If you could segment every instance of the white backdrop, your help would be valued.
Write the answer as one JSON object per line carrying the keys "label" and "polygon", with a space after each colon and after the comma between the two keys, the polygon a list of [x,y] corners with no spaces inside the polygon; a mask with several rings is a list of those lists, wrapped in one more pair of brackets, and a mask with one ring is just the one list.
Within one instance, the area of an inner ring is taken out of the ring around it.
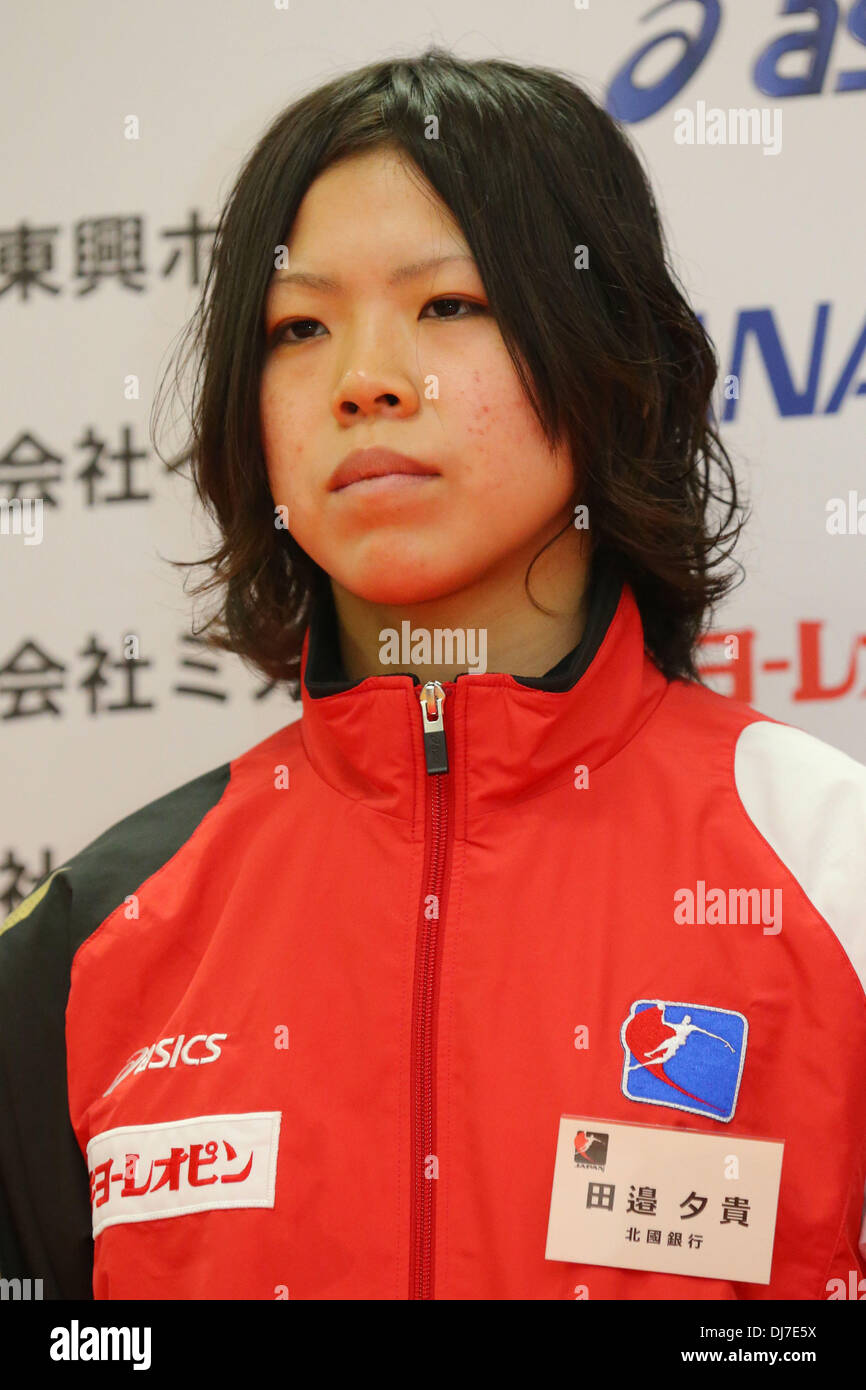
{"label": "white backdrop", "polygon": [[[863,136],[866,123],[866,4],[815,3],[808,14],[781,15],[785,0],[673,0],[657,9],[647,0],[559,0],[512,7],[495,0],[440,0],[440,4],[249,0],[150,0],[145,6],[31,1],[6,19],[0,88],[3,171],[0,225],[0,325],[3,359],[0,417],[0,498],[47,497],[40,544],[27,544],[10,519],[0,537],[3,590],[0,665],[3,813],[0,829],[0,920],[41,877],[122,816],[199,773],[230,759],[301,713],[282,690],[269,690],[234,657],[208,654],[189,638],[193,606],[180,572],[159,558],[198,559],[212,540],[186,480],[166,475],[147,435],[153,392],[176,336],[195,306],[212,240],[193,231],[212,227],[242,160],[278,109],[340,71],[438,42],[469,58],[494,56],[566,69],[608,104],[613,79],[646,43],[674,29],[686,35],[659,43],[637,66],[632,85],[655,90],[702,31],[712,41],[689,79],[641,120],[636,92],[620,113],[649,165],[678,272],[718,348],[723,374],[738,373],[739,398],[728,402],[722,433],[755,513],[736,552],[749,576],[718,613],[715,632],[740,635],[739,661],[726,660],[720,639],[704,646],[714,686],[866,760],[866,398]],[[678,109],[696,112],[709,108],[779,111],[781,149],[766,155],[761,144],[677,144]],[[828,534],[828,503],[862,504],[862,533]],[[758,61],[780,37],[814,35],[785,55]],[[141,666],[131,670],[121,645],[127,633],[139,637]],[[138,117],[139,139],[125,138],[128,116]],[[126,396],[129,376],[140,379],[139,399]],[[195,615],[211,611],[212,600],[197,600]]]}

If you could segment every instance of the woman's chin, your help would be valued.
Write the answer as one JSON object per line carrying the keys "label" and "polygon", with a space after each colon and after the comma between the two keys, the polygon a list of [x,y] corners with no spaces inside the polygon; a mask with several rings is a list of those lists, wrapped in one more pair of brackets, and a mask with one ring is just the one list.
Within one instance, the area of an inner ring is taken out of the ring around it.
{"label": "woman's chin", "polygon": [[463,575],[424,567],[418,563],[397,563],[391,558],[384,558],[372,565],[363,567],[352,573],[344,571],[332,577],[352,594],[368,603],[398,608],[441,600],[465,587],[467,582]]}

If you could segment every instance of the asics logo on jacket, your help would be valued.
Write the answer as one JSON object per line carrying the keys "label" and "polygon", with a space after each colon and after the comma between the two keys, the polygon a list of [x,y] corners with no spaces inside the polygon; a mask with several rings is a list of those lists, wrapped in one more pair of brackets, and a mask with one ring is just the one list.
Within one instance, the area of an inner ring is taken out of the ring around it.
{"label": "asics logo on jacket", "polygon": [[[185,1039],[183,1034],[166,1038],[134,1053],[103,1094],[107,1096],[122,1081],[133,1072],[139,1072],[149,1068],[175,1067],[179,1061],[186,1065],[198,1065],[216,1060],[220,1055],[221,1049],[217,1040],[225,1040],[228,1035],[224,1033],[205,1034],[201,1033]],[[192,1047],[205,1048],[204,1054],[192,1055]]]}

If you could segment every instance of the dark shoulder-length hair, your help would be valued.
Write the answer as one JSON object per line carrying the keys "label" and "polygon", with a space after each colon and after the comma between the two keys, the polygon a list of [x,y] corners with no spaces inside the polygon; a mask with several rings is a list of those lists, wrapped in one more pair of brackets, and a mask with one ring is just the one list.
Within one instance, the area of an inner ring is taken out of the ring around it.
{"label": "dark shoulder-length hair", "polygon": [[197,495],[220,529],[220,545],[204,560],[171,563],[208,565],[212,573],[194,592],[220,588],[220,607],[203,627],[206,645],[232,652],[298,697],[301,647],[323,571],[275,519],[260,431],[258,384],[267,349],[263,307],[278,248],[286,243],[302,198],[314,179],[335,161],[386,144],[405,153],[452,211],[476,260],[490,306],[524,391],[550,444],[569,440],[577,480],[573,503],[587,506],[592,553],[612,552],[639,605],[648,653],[667,678],[700,679],[694,653],[711,608],[733,584],[730,573],[719,573],[742,528],[733,467],[715,428],[710,398],[719,368],[711,342],[674,278],[649,181],[632,146],[617,123],[565,73],[498,60],[465,61],[434,45],[419,56],[375,62],[325,83],[278,114],[246,160],[219,220],[201,301],[180,342],[196,359],[187,444],[167,465],[171,471],[190,461]]}

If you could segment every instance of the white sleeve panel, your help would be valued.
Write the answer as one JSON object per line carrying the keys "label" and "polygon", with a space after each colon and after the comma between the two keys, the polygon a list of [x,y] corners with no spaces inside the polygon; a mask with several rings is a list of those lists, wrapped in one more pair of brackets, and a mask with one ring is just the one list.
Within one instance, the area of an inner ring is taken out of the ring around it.
{"label": "white sleeve panel", "polygon": [[[742,803],[750,819],[802,887],[806,895],[834,931],[866,991],[866,767],[838,749],[796,728],[759,720],[746,726],[739,735],[735,752],[735,783]],[[860,1254],[866,1261],[866,1190],[859,1243]]]}
{"label": "white sleeve panel", "polygon": [[866,767],[838,749],[795,727],[760,720],[747,725],[738,736],[734,765],[736,788],[750,819],[802,887],[807,896],[833,930],[866,990]]}

